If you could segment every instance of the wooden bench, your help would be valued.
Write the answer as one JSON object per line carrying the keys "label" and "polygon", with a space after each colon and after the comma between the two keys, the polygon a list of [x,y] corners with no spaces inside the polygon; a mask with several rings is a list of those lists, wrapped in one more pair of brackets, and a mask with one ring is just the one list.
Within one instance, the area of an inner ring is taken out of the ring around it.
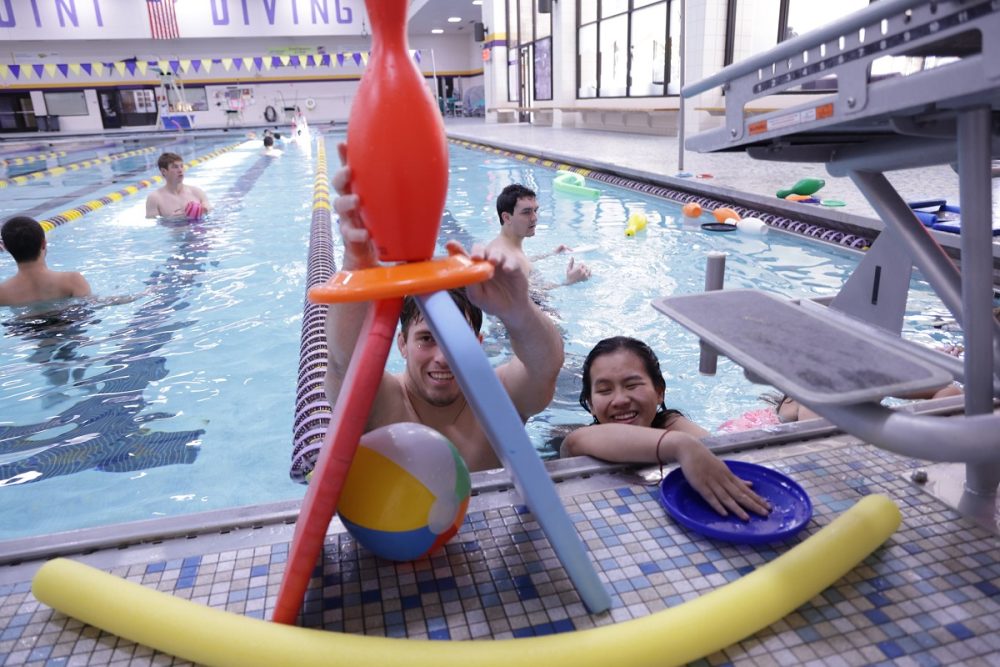
{"label": "wooden bench", "polygon": [[571,107],[559,107],[560,111],[565,114],[578,113],[579,122],[578,126],[584,128],[666,135],[673,136],[677,134],[677,118],[679,110],[677,107],[614,107],[592,106],[575,106]]}
{"label": "wooden bench", "polygon": [[497,123],[504,123],[517,122],[516,115],[518,111],[518,107],[494,107],[485,109],[487,114],[491,113],[496,114]]}
{"label": "wooden bench", "polygon": [[[746,107],[744,110],[744,116],[749,116],[772,112],[778,110],[778,107]],[[710,116],[725,116],[726,111],[726,107],[722,106],[715,106],[713,107],[696,107],[696,110],[708,112]]]}
{"label": "wooden bench", "polygon": [[497,123],[517,122],[516,114],[533,114],[532,122],[542,125],[552,125],[553,113],[554,109],[551,107],[498,107],[486,109],[487,112],[492,112],[497,114]]}

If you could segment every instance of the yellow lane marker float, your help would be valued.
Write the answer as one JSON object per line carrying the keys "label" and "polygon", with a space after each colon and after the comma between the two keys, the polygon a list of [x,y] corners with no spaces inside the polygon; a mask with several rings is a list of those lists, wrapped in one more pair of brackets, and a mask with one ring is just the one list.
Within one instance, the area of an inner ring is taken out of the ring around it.
{"label": "yellow lane marker float", "polygon": [[54,151],[46,153],[7,159],[0,159],[0,167],[13,166],[19,166],[35,162],[55,158],[67,156],[67,151]]}
{"label": "yellow lane marker float", "polygon": [[0,179],[0,188],[5,188],[9,186],[23,185],[32,181],[36,181],[48,176],[55,176],[126,158],[142,154],[146,154],[160,149],[160,147],[149,147],[110,155],[46,169],[24,174],[7,179]]}
{"label": "yellow lane marker float", "polygon": [[271,666],[276,665],[378,665],[382,667],[504,667],[514,665],[550,667],[603,667],[613,665],[660,667],[683,664],[730,646],[781,619],[842,577],[892,535],[902,520],[897,506],[885,495],[869,495],[808,539],[767,564],[725,586],[686,603],[631,621],[573,632],[510,640],[442,641],[361,636],[272,623],[208,607],[139,585],[71,560],[57,558],[43,565],[34,578],[32,592],[39,601],[97,628],[193,662],[209,665]]}

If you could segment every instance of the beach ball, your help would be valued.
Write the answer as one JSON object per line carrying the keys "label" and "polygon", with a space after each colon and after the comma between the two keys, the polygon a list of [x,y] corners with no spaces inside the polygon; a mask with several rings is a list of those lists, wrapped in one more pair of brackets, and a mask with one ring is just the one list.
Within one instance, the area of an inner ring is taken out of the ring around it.
{"label": "beach ball", "polygon": [[362,546],[382,558],[399,561],[415,560],[435,551],[457,533],[466,513],[471,489],[471,480],[467,466],[452,443],[434,429],[415,423],[398,423],[375,429],[362,437],[341,493],[338,510],[341,519],[347,530]]}

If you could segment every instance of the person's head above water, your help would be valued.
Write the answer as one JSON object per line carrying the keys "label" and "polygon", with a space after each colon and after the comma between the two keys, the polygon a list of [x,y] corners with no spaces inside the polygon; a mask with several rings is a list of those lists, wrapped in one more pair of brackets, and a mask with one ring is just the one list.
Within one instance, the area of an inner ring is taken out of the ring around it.
{"label": "person's head above water", "polygon": [[157,164],[158,168],[162,171],[168,170],[173,163],[181,163],[183,166],[183,159],[180,155],[170,152],[165,152],[158,157]]}
{"label": "person's head above water", "polygon": [[[480,334],[483,320],[483,311],[471,303],[464,288],[456,288],[447,291],[477,336]],[[408,339],[410,327],[424,320],[420,310],[416,299],[412,296],[406,296],[404,301],[400,316],[401,334],[404,340]]]}
{"label": "person's head above water", "polygon": [[25,216],[16,216],[6,221],[3,225],[0,233],[4,246],[7,250],[19,264],[38,260],[45,245],[45,232],[39,223],[32,218]]}
{"label": "person's head above water", "polygon": [[263,144],[265,148],[270,148],[274,146],[274,140],[273,136],[268,136],[263,137]]}
{"label": "person's head above water", "polygon": [[[443,348],[439,345],[428,323],[423,317],[414,298],[406,297],[401,313],[401,330],[397,338],[397,347],[405,361],[404,386],[411,396],[437,407],[445,407],[453,404],[463,396]],[[449,294],[478,337],[482,323],[482,311],[468,300],[464,289],[452,289]]]}
{"label": "person's head above water", "polygon": [[504,215],[513,216],[520,200],[525,199],[534,199],[538,198],[535,192],[529,188],[520,184],[512,184],[505,187],[501,193],[497,196],[496,204],[497,212],[501,226],[506,222]]}
{"label": "person's head above water", "polygon": [[602,340],[595,345],[584,361],[582,372],[582,387],[579,399],[581,406],[593,415],[596,423],[623,423],[663,428],[668,418],[677,411],[668,410],[664,403],[665,383],[657,356],[649,346],[643,342],[629,337],[617,336]]}

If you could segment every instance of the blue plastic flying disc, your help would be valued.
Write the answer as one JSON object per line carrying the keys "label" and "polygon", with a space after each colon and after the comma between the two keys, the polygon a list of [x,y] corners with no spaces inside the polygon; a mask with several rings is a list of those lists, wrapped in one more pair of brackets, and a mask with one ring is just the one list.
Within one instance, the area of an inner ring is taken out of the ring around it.
{"label": "blue plastic flying disc", "polygon": [[784,540],[793,536],[807,525],[812,515],[812,504],[807,494],[801,486],[785,475],[766,467],[745,462],[726,460],[726,465],[741,479],[751,482],[756,493],[771,503],[772,509],[767,518],[750,513],[750,520],[745,522],[733,515],[721,516],[690,485],[679,467],[668,474],[660,483],[660,502],[676,521],[688,528],[709,537],[736,543],[759,544]]}

